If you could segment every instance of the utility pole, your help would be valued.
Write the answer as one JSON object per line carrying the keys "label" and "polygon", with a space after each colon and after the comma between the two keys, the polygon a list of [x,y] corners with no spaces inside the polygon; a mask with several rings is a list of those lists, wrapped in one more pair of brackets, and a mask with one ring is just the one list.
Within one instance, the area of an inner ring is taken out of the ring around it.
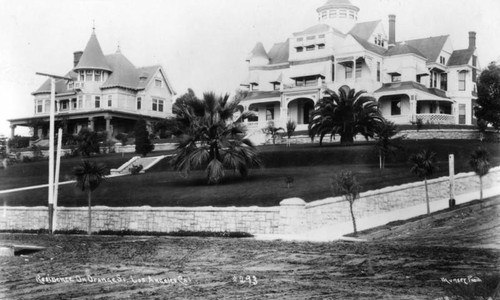
{"label": "utility pole", "polygon": [[454,190],[455,186],[454,181],[454,177],[455,173],[454,168],[454,156],[455,155],[451,154],[449,156],[449,194],[450,192],[449,201],[449,207],[451,208],[455,206],[456,202],[454,198]]}
{"label": "utility pole", "polygon": [[49,171],[48,194],[48,211],[49,233],[52,234],[53,232],[53,220],[54,198],[54,153],[55,115],[55,79],[63,79],[71,81],[72,78],[61,76],[44,73],[35,72],[37,76],[38,75],[49,77],[51,81],[51,88],[50,109],[49,132]]}

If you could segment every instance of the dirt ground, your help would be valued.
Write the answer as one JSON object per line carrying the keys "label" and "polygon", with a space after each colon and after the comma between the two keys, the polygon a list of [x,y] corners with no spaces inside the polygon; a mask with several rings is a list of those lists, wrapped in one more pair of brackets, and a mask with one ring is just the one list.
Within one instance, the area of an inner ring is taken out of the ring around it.
{"label": "dirt ground", "polygon": [[[499,218],[500,197],[407,223],[397,222],[360,235],[369,242],[347,242],[317,243],[277,241],[259,241],[252,238],[244,239],[180,237],[55,236],[19,234],[0,234],[0,245],[25,244],[44,246],[47,250],[10,257],[0,257],[0,298],[5,299],[438,299],[448,295],[449,280],[471,276],[483,279],[500,271],[500,225]],[[61,281],[52,284],[47,281]]]}

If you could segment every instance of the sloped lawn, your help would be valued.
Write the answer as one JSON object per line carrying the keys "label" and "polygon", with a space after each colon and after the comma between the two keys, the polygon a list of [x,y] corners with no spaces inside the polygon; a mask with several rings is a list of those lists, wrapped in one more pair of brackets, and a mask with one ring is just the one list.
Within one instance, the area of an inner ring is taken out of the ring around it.
{"label": "sloped lawn", "polygon": [[[330,180],[334,174],[343,169],[349,169],[355,172],[365,191],[392,185],[401,184],[418,180],[409,171],[409,166],[406,161],[409,153],[418,151],[422,148],[429,148],[437,153],[440,171],[434,177],[448,175],[448,154],[454,152],[456,172],[470,171],[468,160],[471,151],[480,144],[476,141],[405,141],[405,150],[401,151],[398,156],[388,161],[387,168],[381,171],[378,167],[378,158],[371,144],[363,144],[347,147],[332,145],[320,147],[316,144],[297,145],[287,148],[283,145],[259,147],[265,168],[252,170],[247,178],[242,178],[228,172],[228,176],[220,185],[207,185],[204,171],[194,171],[187,178],[172,169],[168,160],[164,160],[144,174],[114,178],[110,178],[95,191],[93,197],[93,205],[120,206],[254,206],[276,206],[283,199],[291,197],[299,197],[307,201],[313,201],[331,196]],[[0,195],[0,200],[12,206],[25,206],[46,205],[47,197],[46,188]],[[78,190],[72,184],[60,187],[59,206],[85,206],[87,202],[84,193]],[[114,155],[109,158],[104,156],[94,159],[105,160],[109,167],[117,167],[129,158]],[[500,165],[500,153],[499,144],[485,144],[492,156],[493,165]],[[78,164],[79,158],[65,162],[61,177],[68,178],[73,164]],[[46,183],[41,170],[38,175],[33,175],[40,183],[31,183],[26,185]],[[8,180],[15,182],[21,172],[17,169]],[[294,181],[291,187],[287,189],[285,177],[293,177]],[[28,166],[36,163],[16,165],[29,174]],[[21,181],[26,180],[21,176]]]}

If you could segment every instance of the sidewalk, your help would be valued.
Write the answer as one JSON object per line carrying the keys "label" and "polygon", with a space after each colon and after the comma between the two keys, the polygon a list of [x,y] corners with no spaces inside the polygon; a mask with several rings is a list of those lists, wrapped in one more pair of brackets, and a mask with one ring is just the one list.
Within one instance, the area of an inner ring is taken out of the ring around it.
{"label": "sidewalk", "polygon": [[[279,239],[291,241],[329,242],[341,239],[343,235],[353,232],[353,228],[352,221],[326,226],[302,233],[291,235],[256,235],[255,238],[259,240],[274,240]],[[403,220],[426,214],[426,203],[423,204],[372,216],[364,218],[356,219],[357,227],[358,231],[360,231],[379,226],[384,225],[390,222],[398,220]],[[455,195],[456,205],[479,199],[479,191]],[[431,213],[448,208],[448,198],[436,201],[430,202]],[[500,195],[500,186],[483,190],[483,198]]]}

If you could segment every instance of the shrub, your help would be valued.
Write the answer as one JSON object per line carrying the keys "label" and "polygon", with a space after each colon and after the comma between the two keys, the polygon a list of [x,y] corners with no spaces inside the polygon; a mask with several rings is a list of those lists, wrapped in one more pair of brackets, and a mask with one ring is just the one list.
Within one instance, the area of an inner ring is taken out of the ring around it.
{"label": "shrub", "polygon": [[130,174],[135,175],[139,174],[140,172],[143,168],[143,166],[141,165],[134,165],[129,168],[129,170]]}
{"label": "shrub", "polygon": [[134,130],[135,134],[135,152],[139,154],[142,154],[142,156],[146,156],[146,155],[154,150],[154,146],[151,142],[147,128],[146,121],[143,119],[139,119],[136,123]]}
{"label": "shrub", "polygon": [[122,145],[125,145],[127,143],[128,139],[128,135],[125,133],[118,133],[115,137],[116,139],[120,141]]}
{"label": "shrub", "polygon": [[90,156],[90,154],[95,153],[100,153],[99,142],[99,137],[97,133],[86,128],[83,128],[78,134],[77,141],[78,139],[78,151],[81,155]]}
{"label": "shrub", "polygon": [[8,141],[9,148],[25,148],[29,147],[30,137],[25,137],[16,135]]}

